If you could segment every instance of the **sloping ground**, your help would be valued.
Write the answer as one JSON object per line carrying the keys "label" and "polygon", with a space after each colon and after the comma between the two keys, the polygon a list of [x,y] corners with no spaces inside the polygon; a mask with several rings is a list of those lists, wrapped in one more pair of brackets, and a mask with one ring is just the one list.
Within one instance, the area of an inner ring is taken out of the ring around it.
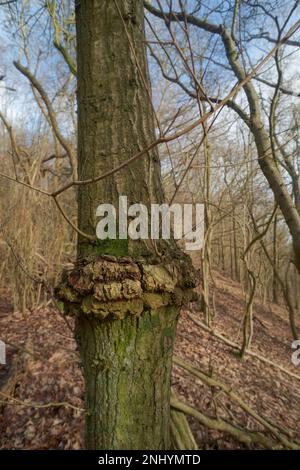
{"label": "sloping ground", "polygon": [[[83,447],[83,382],[72,332],[58,313],[50,308],[41,308],[29,314],[10,313],[6,302],[1,302],[3,307],[0,313],[0,338],[8,343],[8,366],[0,366],[0,387],[10,378],[12,370],[17,370],[16,379],[11,382],[6,396],[0,395],[0,449],[78,449]],[[299,380],[256,358],[248,356],[242,361],[234,353],[234,349],[199,327],[195,322],[201,320],[201,313],[191,307],[183,311],[179,323],[175,353],[200,368],[225,382],[259,414],[283,429],[288,429],[293,439],[300,440],[300,401]],[[300,369],[291,363],[291,338],[286,310],[273,304],[263,306],[258,304],[254,308],[254,331],[253,350],[300,376]],[[229,421],[250,430],[262,430],[261,426],[225,396],[205,386],[198,380],[175,365],[173,373],[173,384],[183,401],[211,416],[220,416]],[[236,342],[240,341],[244,304],[243,296],[239,285],[221,274],[216,274],[217,288],[215,294],[216,315],[214,321],[214,330]],[[201,448],[245,448],[229,435],[216,431],[208,430],[191,419],[192,428]]]}
{"label": "sloping ground", "polygon": [[[262,305],[256,303],[254,309],[254,333],[252,350],[272,362],[274,367],[252,356],[247,356],[242,361],[235,353],[234,349],[197,326],[194,322],[201,320],[201,313],[187,308],[182,313],[179,324],[175,353],[201,369],[224,382],[260,415],[275,423],[282,429],[288,429],[294,439],[300,441],[300,366],[294,366],[291,361],[292,350],[291,345],[292,340],[288,320],[288,314],[285,309],[274,304]],[[253,430],[261,430],[260,426],[225,397],[221,395],[221,402],[227,409],[212,399],[213,391],[202,385],[201,381],[182,371],[179,367],[174,367],[174,382],[183,399],[208,414],[215,416],[217,407],[219,415],[233,422],[233,416],[241,426]],[[244,298],[239,284],[220,274],[215,273],[217,288],[215,294],[216,315],[213,324],[214,330],[240,345],[242,332],[241,330],[244,311]],[[219,433],[208,431],[193,425],[198,441],[208,448],[233,448],[242,447],[235,441]],[[277,364],[299,376],[298,380],[278,369]]]}

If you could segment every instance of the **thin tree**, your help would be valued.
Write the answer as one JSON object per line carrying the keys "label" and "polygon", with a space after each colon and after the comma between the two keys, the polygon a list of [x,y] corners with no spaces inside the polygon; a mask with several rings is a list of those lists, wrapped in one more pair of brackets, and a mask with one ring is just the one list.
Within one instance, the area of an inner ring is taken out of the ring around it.
{"label": "thin tree", "polygon": [[[294,255],[294,264],[300,274],[300,214],[285,182],[284,177],[277,165],[274,159],[272,143],[268,130],[263,121],[262,108],[261,102],[258,94],[253,84],[253,80],[250,80],[242,86],[249,106],[249,113],[245,112],[234,100],[226,103],[235,111],[248,127],[252,133],[255,141],[259,165],[274,195],[274,198],[282,213],[289,230],[292,239]],[[230,30],[225,23],[220,25],[210,22],[203,18],[193,15],[187,14],[182,7],[180,11],[173,11],[171,6],[169,12],[163,11],[161,2],[157,0],[159,8],[155,8],[150,2],[144,1],[145,8],[153,15],[164,20],[166,25],[170,30],[172,22],[177,23],[187,23],[203,31],[207,32],[220,38],[222,42],[225,54],[229,65],[237,80],[242,84],[247,74],[244,69],[234,32],[234,26]],[[289,35],[299,28],[300,24],[296,22],[288,34],[288,37],[283,37],[283,31],[298,6],[298,2],[296,0],[291,6],[280,32],[277,43],[278,45],[286,43],[290,39]],[[233,26],[236,20],[236,15],[235,13]]]}

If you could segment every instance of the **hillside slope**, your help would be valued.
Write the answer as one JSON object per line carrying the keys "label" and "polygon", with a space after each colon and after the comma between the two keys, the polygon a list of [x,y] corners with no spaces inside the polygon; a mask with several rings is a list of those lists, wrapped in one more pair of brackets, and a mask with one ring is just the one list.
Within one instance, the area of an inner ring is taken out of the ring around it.
{"label": "hillside slope", "polygon": [[[0,366],[0,406],[2,410],[0,417],[0,449],[78,449],[83,447],[83,381],[71,329],[55,309],[42,307],[26,314],[11,313],[8,304],[2,300],[0,304],[0,338],[8,343],[8,366]],[[300,441],[300,369],[291,363],[291,337],[286,309],[273,304],[263,305],[255,304],[253,350],[270,361],[285,368],[293,374],[299,375],[299,379],[255,357],[246,356],[244,360],[239,359],[232,348],[197,324],[202,318],[195,305],[184,309],[179,322],[175,350],[175,354],[187,360],[205,372],[222,380],[259,414],[277,425],[294,439]],[[173,376],[173,385],[183,401],[211,416],[220,416],[227,421],[254,431],[263,429],[253,419],[225,396],[206,386],[193,376],[174,365]],[[216,273],[215,310],[213,329],[235,342],[240,342],[242,321],[244,309],[244,299],[240,286],[221,273]],[[228,434],[206,429],[192,418],[191,425],[200,448],[245,448],[245,446]],[[7,382],[10,387],[4,392]]]}

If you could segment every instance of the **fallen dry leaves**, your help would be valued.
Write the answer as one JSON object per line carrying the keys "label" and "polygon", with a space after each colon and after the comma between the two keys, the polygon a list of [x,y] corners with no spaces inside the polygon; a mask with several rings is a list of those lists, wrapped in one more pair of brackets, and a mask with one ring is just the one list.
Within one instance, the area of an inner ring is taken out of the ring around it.
{"label": "fallen dry leaves", "polygon": [[[16,345],[19,349],[8,346],[8,367],[0,369],[0,386],[17,354],[24,354],[24,347],[28,352],[25,372],[15,386],[13,404],[3,405],[0,417],[0,449],[83,449],[84,414],[81,410],[84,406],[83,398],[84,390],[83,380],[75,344],[72,334],[59,314],[52,308],[41,308],[27,314],[13,313],[3,307],[0,316],[0,335],[2,339]],[[197,326],[192,319],[201,319],[201,313],[191,306],[183,310],[179,323],[175,349],[176,354],[189,361],[206,372],[210,372],[226,383],[260,414],[276,423],[281,427],[289,430],[294,439],[300,439],[300,402],[299,381],[253,358],[249,357],[242,361],[234,355],[231,348]],[[255,310],[253,350],[300,375],[300,370],[291,364],[291,338],[286,309],[277,306],[256,304]],[[172,381],[177,392],[184,401],[208,414],[214,415],[218,414],[229,421],[252,430],[262,429],[252,419],[227,398],[210,389],[178,367],[174,367]],[[215,330],[234,341],[240,341],[240,329],[244,306],[243,296],[239,285],[221,274],[217,274]],[[242,448],[241,444],[224,434],[205,429],[191,420],[192,429],[201,448]],[[33,404],[47,404],[56,402],[56,406],[41,408],[29,406]],[[72,406],[57,406],[61,401]]]}

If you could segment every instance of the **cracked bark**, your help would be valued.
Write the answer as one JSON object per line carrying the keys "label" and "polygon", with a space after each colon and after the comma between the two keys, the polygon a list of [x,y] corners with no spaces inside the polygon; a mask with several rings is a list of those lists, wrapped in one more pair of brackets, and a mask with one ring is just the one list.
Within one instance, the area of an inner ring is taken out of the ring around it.
{"label": "cracked bark", "polygon": [[[117,276],[109,279],[110,289],[101,284],[96,293],[98,297],[96,305],[81,292],[83,298],[65,289],[64,295],[68,295],[68,312],[76,316],[76,337],[81,355],[86,385],[86,446],[90,449],[168,449],[170,445],[170,379],[173,345],[180,305],[170,301],[156,302],[158,298],[169,298],[159,294],[156,298],[144,296],[140,304],[141,291],[137,288],[134,306],[131,299],[118,298]],[[85,180],[117,166],[142,149],[155,139],[152,108],[136,64],[137,59],[145,81],[149,85],[144,40],[143,5],[141,1],[133,0],[129,2],[116,0],[123,18],[119,14],[114,1],[109,0],[93,1],[81,0],[76,2],[78,85],[78,170],[79,180]],[[114,204],[117,208],[119,195],[128,195],[128,205],[138,202],[145,204],[149,209],[151,203],[162,203],[163,199],[158,152],[154,149],[144,156],[114,175],[94,185],[82,186],[78,189],[78,201],[79,227],[82,232],[94,235],[96,224],[95,215],[97,206],[104,202]],[[104,253],[117,256],[117,265],[123,262],[119,257],[130,256],[147,266],[163,264],[152,244],[144,241],[111,240],[95,244],[86,238],[78,237],[78,258],[95,259]],[[172,242],[159,247],[159,253],[168,258],[180,269],[183,259],[189,263]],[[129,44],[123,22],[124,20],[133,48]],[[113,297],[109,304],[106,294]],[[94,288],[83,282],[88,290]]]}

